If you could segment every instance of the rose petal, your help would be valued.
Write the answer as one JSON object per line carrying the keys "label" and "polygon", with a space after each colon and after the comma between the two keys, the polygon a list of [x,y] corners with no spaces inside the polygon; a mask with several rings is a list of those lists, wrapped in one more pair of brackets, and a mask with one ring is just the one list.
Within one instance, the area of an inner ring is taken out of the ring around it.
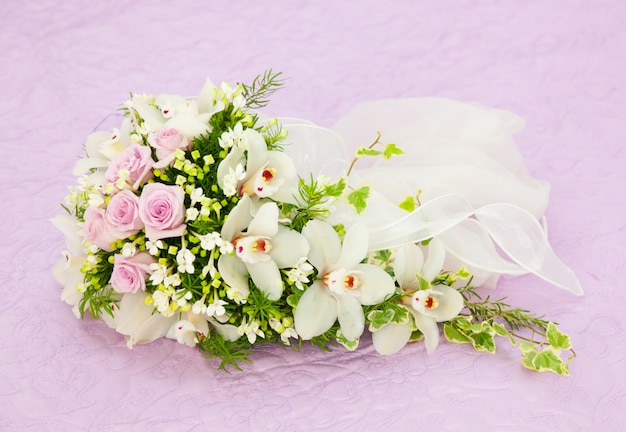
{"label": "rose petal", "polygon": [[377,331],[372,333],[372,339],[374,347],[379,354],[384,355],[390,355],[399,352],[408,342],[412,333],[412,330],[410,326],[406,324],[401,324],[391,323],[384,326]]}
{"label": "rose petal", "polygon": [[296,308],[294,315],[294,324],[297,332],[303,340],[309,340],[314,337],[322,334],[332,327],[337,318],[337,303],[334,297],[329,294],[327,289],[319,283],[315,283],[304,292]]}

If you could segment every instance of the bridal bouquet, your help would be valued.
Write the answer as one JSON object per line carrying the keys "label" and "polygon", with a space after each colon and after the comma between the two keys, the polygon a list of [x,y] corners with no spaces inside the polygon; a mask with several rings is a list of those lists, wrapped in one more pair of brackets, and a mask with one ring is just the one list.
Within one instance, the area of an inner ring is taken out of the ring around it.
{"label": "bridal bouquet", "polygon": [[[524,367],[567,375],[570,339],[551,322],[477,292],[477,285],[493,284],[498,274],[532,273],[578,294],[582,291],[569,271],[552,253],[537,218],[524,209],[505,203],[476,207],[456,193],[432,198],[417,188],[396,202],[377,187],[381,174],[392,182],[402,177],[402,158],[411,152],[400,143],[384,143],[385,136],[375,134],[349,158],[340,135],[302,120],[268,118],[258,111],[268,103],[269,96],[282,85],[280,74],[269,71],[246,84],[216,86],[208,79],[196,99],[172,95],[133,94],[123,107],[124,118],[117,130],[90,134],[86,143],[86,157],[77,162],[74,172],[79,178],[64,201],[67,214],[52,220],[66,236],[67,249],[53,271],[62,288],[62,299],[72,306],[75,316],[93,315],[124,336],[129,347],[167,337],[221,359],[219,367],[240,367],[255,344],[281,343],[296,349],[307,341],[326,349],[336,342],[353,351],[367,327],[378,354],[394,354],[410,343],[422,340],[429,354],[440,344],[440,331],[449,342],[469,344],[478,351],[495,352],[497,335],[520,347]],[[384,187],[396,194],[401,187]],[[358,170],[360,163],[369,164],[369,168]],[[506,236],[515,227],[513,239]]]}

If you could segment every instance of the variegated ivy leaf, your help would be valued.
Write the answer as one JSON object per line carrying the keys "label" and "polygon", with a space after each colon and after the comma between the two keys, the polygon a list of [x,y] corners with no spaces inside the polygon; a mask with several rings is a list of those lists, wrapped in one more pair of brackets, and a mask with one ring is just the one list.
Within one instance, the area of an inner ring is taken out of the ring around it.
{"label": "variegated ivy leaf", "polygon": [[551,347],[558,349],[564,349],[566,350],[571,348],[571,342],[569,336],[561,333],[553,322],[549,322],[547,328],[546,332],[546,336]]}
{"label": "variegated ivy leaf", "polygon": [[365,210],[367,206],[367,200],[370,194],[370,186],[364,185],[353,191],[348,195],[348,201],[356,210],[357,214],[361,214]]}
{"label": "variegated ivy leaf", "polygon": [[391,321],[392,322],[398,324],[408,324],[410,315],[408,308],[403,305],[395,305],[394,311],[394,315]]}
{"label": "variegated ivy leaf", "polygon": [[383,151],[383,156],[385,159],[389,159],[394,155],[400,155],[404,154],[403,150],[402,150],[396,146],[396,144],[391,143],[386,145],[384,150]]}
{"label": "variegated ivy leaf", "polygon": [[491,324],[493,328],[497,335],[504,337],[508,337],[509,340],[512,345],[516,345],[517,343],[511,334],[506,328],[505,326],[496,322],[492,322]]}
{"label": "variegated ivy leaf", "polygon": [[431,282],[426,279],[419,274],[416,274],[416,277],[418,281],[420,290],[424,290],[431,289],[432,287]]}
{"label": "variegated ivy leaf", "polygon": [[409,342],[413,342],[420,341],[425,338],[422,332],[418,330],[414,330],[416,331],[413,331],[409,339]]}
{"label": "variegated ivy leaf", "polygon": [[355,156],[357,159],[366,156],[378,156],[383,154],[383,152],[381,151],[366,147],[360,147],[355,151]]}
{"label": "variegated ivy leaf", "polygon": [[375,332],[379,330],[383,327],[391,322],[394,318],[395,314],[392,309],[388,309],[384,310],[374,310],[369,313],[367,317],[369,323],[369,329],[371,332]]}
{"label": "variegated ivy leaf", "polygon": [[486,351],[492,354],[494,354],[496,350],[495,338],[494,337],[496,333],[489,323],[484,321],[479,325],[472,325],[470,331],[467,335],[470,339],[473,346],[477,351]]}
{"label": "variegated ivy leaf", "polygon": [[344,337],[341,331],[341,329],[340,328],[337,332],[336,336],[336,340],[348,350],[353,351],[357,349],[359,342],[359,338],[356,339],[352,341],[350,341]]}
{"label": "variegated ivy leaf", "polygon": [[399,205],[400,208],[407,211],[409,213],[414,211],[415,209],[415,198],[412,196],[407,196]]}
{"label": "variegated ivy leaf", "polygon": [[347,182],[345,178],[341,177],[337,182],[330,184],[325,187],[324,192],[327,196],[335,197],[339,197],[344,191],[347,186]]}
{"label": "variegated ivy leaf", "polygon": [[553,372],[562,375],[569,375],[568,365],[562,361],[559,355],[559,352],[551,347],[547,347],[541,352],[536,351],[533,353],[526,353],[522,363],[527,368],[541,372]]}
{"label": "variegated ivy leaf", "polygon": [[443,323],[443,330],[445,338],[450,342],[457,343],[471,343],[470,339],[454,325],[452,321]]}

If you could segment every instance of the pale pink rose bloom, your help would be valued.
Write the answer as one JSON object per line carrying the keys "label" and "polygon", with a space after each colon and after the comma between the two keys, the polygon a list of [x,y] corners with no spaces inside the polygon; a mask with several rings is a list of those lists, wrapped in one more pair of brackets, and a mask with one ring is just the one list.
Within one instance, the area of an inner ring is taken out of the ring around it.
{"label": "pale pink rose bloom", "polygon": [[119,178],[119,173],[121,169],[129,171],[129,183],[133,190],[137,190],[141,184],[153,177],[152,169],[154,164],[152,157],[150,147],[137,144],[132,144],[119,154],[111,161],[105,174],[106,182],[115,183]]}
{"label": "pale pink rose bloom", "polygon": [[125,257],[119,254],[115,255],[113,271],[109,282],[115,291],[119,293],[135,293],[139,291],[145,291],[146,287],[146,275],[151,273],[150,264],[156,263],[156,259],[146,252],[141,252],[131,257]]}
{"label": "pale pink rose bloom", "polygon": [[144,225],[139,216],[139,198],[132,192],[128,190],[123,190],[112,196],[105,213],[105,217],[112,230],[118,234],[119,238],[124,239],[138,232]]}
{"label": "pale pink rose bloom", "polygon": [[103,209],[92,207],[88,207],[84,214],[84,218],[85,222],[83,228],[83,232],[84,238],[101,249],[109,252],[113,250],[110,246],[111,243],[116,241],[120,238],[114,233],[105,217],[105,213]]}
{"label": "pale pink rose bloom", "polygon": [[148,142],[152,147],[156,149],[156,154],[158,161],[155,165],[156,168],[160,168],[169,165],[174,159],[174,152],[178,149],[187,150],[189,146],[188,139],[179,133],[177,129],[173,128],[166,128],[157,133],[150,133],[148,137]]}
{"label": "pale pink rose bloom", "polygon": [[146,236],[151,240],[156,240],[166,238],[182,236],[186,226],[183,222],[185,217],[184,192],[179,186],[171,185],[166,185],[159,183],[152,183],[145,186],[139,199],[139,215],[145,226]]}

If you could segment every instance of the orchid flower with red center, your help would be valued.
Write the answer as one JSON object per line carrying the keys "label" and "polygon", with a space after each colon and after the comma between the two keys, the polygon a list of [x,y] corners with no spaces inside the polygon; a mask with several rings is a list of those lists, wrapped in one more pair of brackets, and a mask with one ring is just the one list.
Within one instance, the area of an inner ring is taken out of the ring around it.
{"label": "orchid flower with red center", "polygon": [[[218,183],[227,196],[236,194],[247,195],[251,197],[270,198],[276,201],[295,203],[294,197],[297,193],[297,171],[291,158],[285,153],[280,151],[268,150],[263,136],[254,129],[245,129],[242,134],[238,145],[233,146],[228,154],[219,165],[217,173]],[[233,174],[245,166],[245,173],[239,176]]]}
{"label": "orchid flower with red center", "polygon": [[317,270],[320,279],[314,282],[303,294],[296,308],[294,316],[296,332],[305,340],[321,335],[330,329],[338,319],[343,336],[350,341],[356,340],[363,333],[365,320],[362,305],[373,305],[381,302],[395,291],[393,279],[381,268],[368,264],[360,264],[367,254],[368,242],[368,231],[365,225],[357,224],[350,228],[346,234],[342,245],[339,236],[329,223],[318,220],[310,220],[301,232],[311,245],[309,260]]}
{"label": "orchid flower with red center", "polygon": [[[446,250],[442,242],[435,238],[429,243],[427,258],[425,262],[422,250],[414,244],[406,244],[397,251],[394,268],[394,273],[397,281],[405,294],[401,300],[411,314],[417,328],[423,333],[427,352],[432,353],[439,344],[439,329],[437,323],[451,319],[459,314],[464,304],[463,298],[459,292],[453,288],[442,284],[433,285],[429,284],[441,271],[445,258]],[[396,353],[406,345],[410,338],[414,328],[410,319],[406,324],[389,323],[373,333],[373,343],[375,348],[380,354],[387,355]],[[427,289],[423,288],[426,281]]]}
{"label": "orchid flower with red center", "polygon": [[309,251],[309,244],[303,235],[278,223],[279,211],[275,202],[265,202],[257,209],[249,197],[245,194],[231,212],[223,226],[221,233],[222,238],[232,243],[234,247],[234,254],[230,255],[226,254],[221,255],[218,264],[218,269],[223,279],[229,286],[238,290],[244,299],[249,294],[248,275],[259,289],[265,292],[269,299],[274,301],[279,299],[283,292],[283,283],[279,269],[296,267],[301,257],[306,257]]}

